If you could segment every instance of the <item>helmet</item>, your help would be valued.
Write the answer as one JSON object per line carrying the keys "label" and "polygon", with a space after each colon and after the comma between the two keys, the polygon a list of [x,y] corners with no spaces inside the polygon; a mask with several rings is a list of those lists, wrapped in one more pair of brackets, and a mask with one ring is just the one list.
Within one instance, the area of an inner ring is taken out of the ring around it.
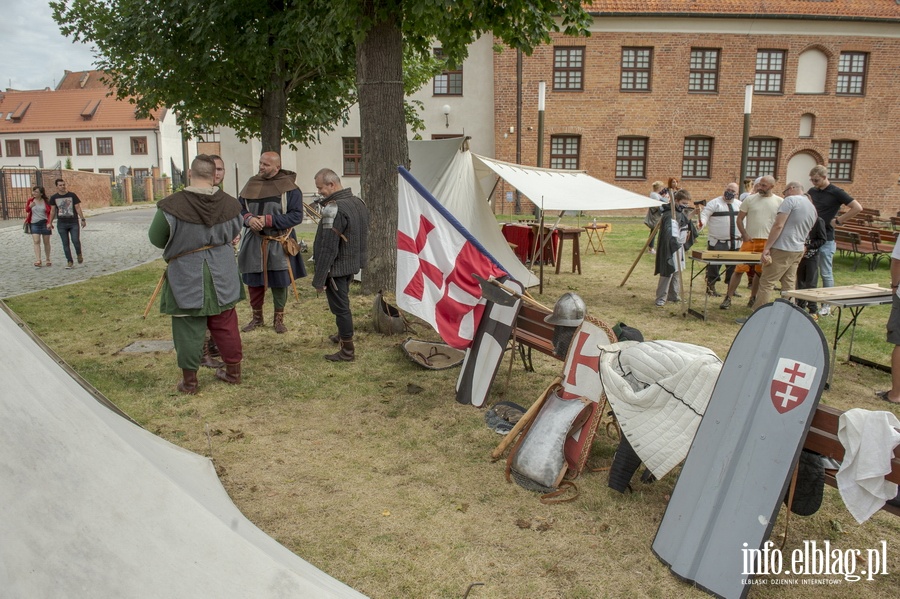
{"label": "helmet", "polygon": [[586,313],[586,307],[584,302],[581,297],[576,294],[571,292],[567,292],[560,297],[554,306],[553,312],[544,319],[547,323],[556,325],[576,327],[581,325]]}

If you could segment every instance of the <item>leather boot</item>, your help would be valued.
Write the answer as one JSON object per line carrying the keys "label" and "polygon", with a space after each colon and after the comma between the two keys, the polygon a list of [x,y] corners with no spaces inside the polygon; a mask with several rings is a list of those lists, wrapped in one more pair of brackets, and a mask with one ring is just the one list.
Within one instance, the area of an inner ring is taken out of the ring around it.
{"label": "leather boot", "polygon": [[720,297],[720,294],[716,291],[715,282],[707,282],[706,295],[713,297]]}
{"label": "leather boot", "polygon": [[263,314],[263,310],[254,308],[252,311],[252,320],[240,330],[243,332],[249,332],[255,330],[256,328],[264,326]]}
{"label": "leather boot", "polygon": [[355,357],[355,353],[354,342],[352,340],[346,340],[340,339],[340,350],[334,354],[326,355],[324,359],[334,362],[347,362],[354,361]]}
{"label": "leather boot", "polygon": [[274,329],[276,333],[281,334],[286,333],[288,329],[284,324],[284,310],[278,310],[276,309],[274,313],[274,318],[273,323]]}
{"label": "leather boot", "polygon": [[223,368],[219,368],[216,372],[216,377],[225,382],[231,384],[241,384],[241,363],[234,364],[225,364]]}
{"label": "leather boot", "polygon": [[335,344],[339,344],[340,342],[340,338],[338,333],[337,333],[330,335],[328,339],[333,343]]}
{"label": "leather boot", "polygon": [[194,370],[182,369],[183,375],[183,380],[178,382],[177,387],[178,391],[185,394],[196,394],[198,390],[198,386],[197,371]]}
{"label": "leather boot", "polygon": [[[200,365],[204,367],[216,369],[223,367],[225,363],[215,358],[219,356],[214,357],[213,349],[216,346],[210,337],[209,339],[205,340]],[[217,347],[216,349],[216,355],[218,352]]]}

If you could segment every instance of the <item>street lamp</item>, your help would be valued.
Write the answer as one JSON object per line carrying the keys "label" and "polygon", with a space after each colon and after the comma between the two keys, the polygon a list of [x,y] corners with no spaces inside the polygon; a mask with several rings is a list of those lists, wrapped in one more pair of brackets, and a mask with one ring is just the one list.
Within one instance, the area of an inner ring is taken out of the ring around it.
{"label": "street lamp", "polygon": [[538,99],[538,135],[537,158],[537,166],[542,168],[543,152],[544,122],[545,104],[545,90],[546,86],[544,81],[539,82]]}
{"label": "street lamp", "polygon": [[743,187],[743,181],[746,176],[749,146],[750,123],[752,108],[752,101],[754,85],[750,84],[745,87],[744,115],[742,148],[741,167],[738,184]]}

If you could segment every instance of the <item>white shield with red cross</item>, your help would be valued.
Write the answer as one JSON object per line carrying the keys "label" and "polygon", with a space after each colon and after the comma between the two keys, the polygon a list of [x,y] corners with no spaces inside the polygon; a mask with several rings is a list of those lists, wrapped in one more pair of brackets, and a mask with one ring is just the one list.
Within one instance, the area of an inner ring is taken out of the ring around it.
{"label": "white shield with red cross", "polygon": [[562,399],[569,400],[583,397],[594,402],[599,402],[603,389],[599,376],[599,359],[600,353],[599,346],[605,346],[611,343],[606,331],[586,319],[580,326],[574,335],[570,345],[563,371],[564,379],[562,384],[563,390],[560,394]]}
{"label": "white shield with red cross", "polygon": [[782,414],[786,413],[801,404],[807,397],[817,371],[816,367],[793,359],[785,358],[779,358],[770,388],[770,397],[776,410]]}

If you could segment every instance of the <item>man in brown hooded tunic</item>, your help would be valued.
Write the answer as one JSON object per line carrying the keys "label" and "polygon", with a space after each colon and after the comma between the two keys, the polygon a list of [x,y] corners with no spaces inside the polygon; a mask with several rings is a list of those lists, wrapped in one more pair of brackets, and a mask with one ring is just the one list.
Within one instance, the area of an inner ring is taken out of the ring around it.
{"label": "man in brown hooded tunic", "polygon": [[280,156],[273,152],[264,152],[260,157],[258,174],[251,178],[240,193],[241,213],[245,230],[241,240],[238,262],[243,281],[249,288],[250,301],[253,314],[252,319],[241,331],[248,332],[264,325],[263,306],[266,288],[271,288],[274,305],[274,327],[277,334],[288,331],[284,323],[284,309],[290,287],[295,279],[307,276],[301,257],[286,254],[281,242],[285,238],[297,239],[292,229],[303,220],[303,210],[302,193],[295,183],[296,173],[282,170]]}

